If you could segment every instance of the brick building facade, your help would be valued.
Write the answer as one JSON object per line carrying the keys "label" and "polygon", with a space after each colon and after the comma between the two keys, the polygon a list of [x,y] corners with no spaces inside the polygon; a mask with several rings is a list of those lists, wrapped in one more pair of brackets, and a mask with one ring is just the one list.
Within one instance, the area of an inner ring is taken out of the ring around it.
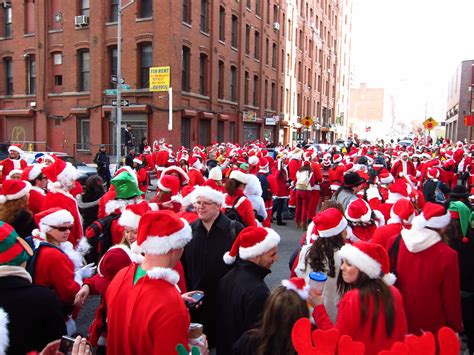
{"label": "brick building facade", "polygon": [[[292,140],[300,116],[322,117],[323,129],[334,120],[334,107],[338,34],[337,18],[340,8],[336,0],[220,0],[184,0],[180,1],[138,0],[122,12],[122,75],[131,89],[122,93],[122,98],[130,101],[130,106],[123,108],[122,124],[131,123],[139,145],[141,137],[148,136],[149,142],[162,137],[175,146],[206,145],[215,141],[243,142],[259,138],[282,143]],[[0,56],[2,68],[0,72],[0,141],[32,142],[35,150],[63,151],[77,155],[87,161],[102,142],[113,146],[115,140],[113,96],[106,95],[105,90],[114,88],[111,78],[117,71],[117,19],[119,0],[91,1],[87,0],[2,1],[0,21]],[[173,130],[168,132],[168,94],[148,91],[148,71],[151,66],[171,66],[171,85],[173,89]]]}

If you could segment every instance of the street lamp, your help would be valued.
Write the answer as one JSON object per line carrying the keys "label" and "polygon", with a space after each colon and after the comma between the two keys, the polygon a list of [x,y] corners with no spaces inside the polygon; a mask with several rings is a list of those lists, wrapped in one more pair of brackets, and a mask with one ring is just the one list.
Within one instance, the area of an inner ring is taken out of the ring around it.
{"label": "street lamp", "polygon": [[132,0],[123,6],[119,5],[118,9],[117,30],[117,88],[116,99],[117,103],[116,110],[116,168],[117,171],[121,156],[121,124],[122,118],[121,97],[121,93],[123,81],[121,68],[122,56],[121,49],[122,51],[122,12],[136,1]]}

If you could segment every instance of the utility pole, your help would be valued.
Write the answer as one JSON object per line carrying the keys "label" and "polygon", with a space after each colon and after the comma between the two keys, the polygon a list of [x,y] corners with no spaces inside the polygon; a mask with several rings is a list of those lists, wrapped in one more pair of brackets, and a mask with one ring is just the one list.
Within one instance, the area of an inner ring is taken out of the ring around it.
{"label": "utility pole", "polygon": [[118,169],[118,165],[120,161],[121,157],[121,128],[122,118],[121,97],[122,85],[124,81],[122,77],[121,63],[122,61],[122,12],[136,1],[132,0],[123,6],[121,4],[121,0],[118,8],[117,31],[117,89],[116,100],[117,100],[116,113],[116,170]]}

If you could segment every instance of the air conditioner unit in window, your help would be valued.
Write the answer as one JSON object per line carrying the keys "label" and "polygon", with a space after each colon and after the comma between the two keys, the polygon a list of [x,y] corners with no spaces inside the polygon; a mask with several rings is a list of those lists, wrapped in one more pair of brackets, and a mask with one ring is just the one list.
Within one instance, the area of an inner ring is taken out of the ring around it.
{"label": "air conditioner unit in window", "polygon": [[75,16],[75,25],[78,26],[87,26],[89,23],[89,16],[85,15],[81,15],[79,16]]}
{"label": "air conditioner unit in window", "polygon": [[273,28],[275,31],[279,31],[280,29],[280,24],[278,22],[274,22],[273,24]]}

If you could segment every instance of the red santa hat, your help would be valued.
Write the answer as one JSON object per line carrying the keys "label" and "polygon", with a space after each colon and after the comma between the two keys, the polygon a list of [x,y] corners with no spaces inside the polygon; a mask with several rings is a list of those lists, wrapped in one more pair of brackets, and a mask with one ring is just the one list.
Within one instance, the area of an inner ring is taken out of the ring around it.
{"label": "red santa hat", "polygon": [[309,287],[306,283],[305,279],[301,277],[293,277],[288,280],[285,279],[281,281],[282,286],[289,290],[296,292],[303,300],[307,300],[309,293]]}
{"label": "red santa hat", "polygon": [[76,168],[72,164],[61,159],[55,159],[51,165],[43,167],[42,171],[50,181],[52,181],[57,188],[61,185],[69,185],[78,178],[78,173]]}
{"label": "red santa hat", "polygon": [[378,244],[360,241],[353,244],[346,244],[339,250],[338,255],[343,259],[363,272],[371,279],[376,279],[380,278],[389,286],[393,285],[396,280],[395,274],[390,273],[390,263],[388,254],[384,247]]}
{"label": "red santa hat", "polygon": [[187,151],[182,151],[178,153],[177,157],[177,161],[180,162],[182,160],[188,161],[189,159],[189,155]]}
{"label": "red santa hat", "polygon": [[31,188],[31,184],[27,181],[19,180],[5,180],[2,185],[1,188],[0,203],[5,203],[5,202],[19,199],[25,196],[29,192]]}
{"label": "red santa hat", "polygon": [[387,171],[387,172],[380,173],[378,176],[381,184],[389,184],[393,182],[394,180],[392,174]]}
{"label": "red santa hat", "polygon": [[34,219],[38,229],[33,230],[32,235],[41,239],[46,239],[46,233],[52,230],[54,226],[59,226],[65,224],[74,224],[74,218],[71,213],[67,210],[59,207],[54,207],[35,214]]}
{"label": "red santa hat", "polygon": [[145,201],[135,204],[127,205],[123,211],[118,221],[119,225],[133,229],[137,229],[141,217],[147,212],[153,210],[151,205]]}
{"label": "red santa hat", "polygon": [[372,214],[372,210],[366,201],[360,198],[352,201],[348,204],[345,213],[345,217],[350,221],[358,223],[366,223],[370,222]]}
{"label": "red santa hat", "polygon": [[438,229],[444,228],[450,223],[451,217],[449,211],[447,211],[443,205],[429,202],[427,202],[424,206],[422,213],[417,216],[413,218],[412,225],[412,230],[421,230],[427,227]]}
{"label": "red santa hat", "polygon": [[21,176],[23,172],[23,170],[19,169],[14,169],[10,171],[6,177],[6,179],[12,179],[14,175],[19,175],[21,180]]}
{"label": "red santa hat", "polygon": [[192,238],[192,232],[191,228],[186,220],[179,218],[177,214],[172,211],[163,210],[161,211],[154,211],[146,212],[141,218],[138,226],[137,239],[137,244],[133,246],[133,251],[147,254],[158,255],[163,255],[172,250],[183,248]]}
{"label": "red santa hat", "polygon": [[409,198],[411,194],[411,187],[401,179],[397,179],[389,188],[388,196],[388,200],[392,202],[393,203],[397,201],[402,198],[409,199]]}
{"label": "red santa hat", "polygon": [[195,186],[187,185],[181,189],[181,205],[186,207],[191,205],[193,203],[192,198],[192,193],[195,189]]}
{"label": "red santa hat", "polygon": [[152,150],[150,146],[148,145],[144,147],[143,152],[148,154],[151,153],[151,149]]}
{"label": "red santa hat", "polygon": [[331,165],[331,161],[328,159],[323,159],[321,163],[322,166],[325,167],[330,167]]}
{"label": "red santa hat", "polygon": [[387,223],[388,224],[403,223],[401,224],[410,225],[413,219],[415,216],[415,209],[411,201],[406,199],[399,199],[392,207],[390,213],[390,218]]}
{"label": "red santa hat", "polygon": [[427,177],[430,179],[438,179],[440,174],[439,169],[435,168],[429,168],[427,171]]}
{"label": "red santa hat", "polygon": [[332,160],[333,158],[333,163],[338,163],[342,161],[342,155],[338,153],[336,153],[335,155],[334,153]]}
{"label": "red santa hat", "polygon": [[159,189],[166,192],[170,192],[173,196],[177,195],[179,192],[180,186],[180,182],[179,178],[173,175],[162,175],[158,181],[158,185],[157,183]]}
{"label": "red santa hat", "polygon": [[239,255],[241,259],[245,260],[262,255],[278,245],[280,241],[280,236],[273,229],[253,226],[243,229],[236,238],[230,251],[225,253],[223,258],[225,263],[230,265],[235,262],[237,255]]}
{"label": "red santa hat", "polygon": [[266,158],[262,157],[260,159],[259,157],[258,169],[259,167],[259,172],[268,172],[269,164],[268,160]]}
{"label": "red santa hat", "polygon": [[222,175],[222,169],[218,166],[214,167],[209,171],[209,174],[208,179],[218,181],[222,180],[223,176]]}
{"label": "red santa hat", "polygon": [[180,167],[176,166],[171,166],[162,170],[162,176],[165,175],[170,175],[174,174],[175,176],[176,174],[180,181],[181,186],[182,185],[186,185],[189,181],[189,177],[187,173]]}
{"label": "red santa hat", "polygon": [[21,177],[22,180],[28,181],[32,181],[36,179],[42,172],[43,166],[42,164],[32,164],[34,165],[27,166],[23,171]]}
{"label": "red santa hat", "polygon": [[260,163],[260,159],[255,155],[253,155],[249,157],[248,160],[249,165],[254,165],[254,166],[259,164]]}
{"label": "red santa hat", "polygon": [[21,144],[13,144],[9,146],[8,150],[9,154],[11,151],[19,152],[17,153],[21,154],[23,153],[23,150],[21,148]]}
{"label": "red santa hat", "polygon": [[230,173],[229,178],[229,179],[233,179],[238,181],[244,184],[247,184],[248,180],[248,175],[238,170],[234,170]]}
{"label": "red santa hat", "polygon": [[209,186],[197,186],[194,190],[191,195],[191,203],[195,203],[198,197],[203,197],[216,203],[221,206],[224,204],[225,199],[225,195],[221,192]]}
{"label": "red santa hat", "polygon": [[329,208],[320,212],[312,219],[313,223],[313,228],[311,236],[311,240],[316,240],[318,237],[325,238],[336,236],[347,228],[347,221],[343,214],[339,210],[335,208]]}

